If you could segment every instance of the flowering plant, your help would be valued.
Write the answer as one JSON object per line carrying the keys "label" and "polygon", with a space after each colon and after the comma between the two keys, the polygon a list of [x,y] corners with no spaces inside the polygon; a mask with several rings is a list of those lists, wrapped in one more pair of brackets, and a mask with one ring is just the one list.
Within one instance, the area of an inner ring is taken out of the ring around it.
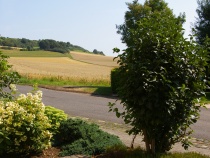
{"label": "flowering plant", "polygon": [[48,118],[51,125],[51,128],[47,129],[54,135],[57,134],[59,131],[58,130],[60,126],[60,123],[63,121],[67,120],[67,114],[64,114],[66,113],[62,110],[55,108],[51,106],[45,106],[45,114]]}
{"label": "flowering plant", "polygon": [[[48,130],[51,126],[49,122],[48,117],[44,115],[45,107],[42,101],[42,91],[37,91],[33,94],[34,93],[21,94],[13,100],[9,101],[4,100],[0,101],[0,155],[4,153],[16,153],[23,154],[40,151],[50,146],[50,142],[52,135]],[[11,84],[12,90],[17,90],[15,86]]]}

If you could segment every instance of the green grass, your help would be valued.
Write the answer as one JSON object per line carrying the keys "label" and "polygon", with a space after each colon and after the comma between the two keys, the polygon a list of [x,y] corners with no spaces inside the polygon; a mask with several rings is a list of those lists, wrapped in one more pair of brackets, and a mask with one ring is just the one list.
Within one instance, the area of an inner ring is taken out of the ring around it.
{"label": "green grass", "polygon": [[201,103],[208,104],[210,104],[210,92],[206,92],[206,96],[201,98]]}
{"label": "green grass", "polygon": [[110,85],[109,81],[105,80],[100,80],[96,79],[88,80],[84,78],[73,78],[69,77],[55,76],[45,76],[37,78],[35,77],[31,77],[26,75],[22,75],[20,81],[20,83],[26,84],[30,84],[35,83],[46,85],[61,86],[106,86],[104,87],[110,86]]}
{"label": "green grass", "polygon": [[32,85],[37,84],[41,86],[50,86],[54,88],[52,89],[56,89],[56,87],[62,87],[64,91],[65,90],[70,90],[77,91],[94,94],[97,95],[111,96],[112,94],[112,92],[109,81],[105,80],[97,80],[99,79],[88,80],[83,78],[77,79],[79,78],[69,78],[71,77],[64,78],[61,76],[56,76],[58,77],[53,76],[49,77],[40,77],[42,78],[31,77],[26,75],[22,75],[20,80],[20,84]]}
{"label": "green grass", "polygon": [[70,57],[71,59],[71,55],[69,54],[64,54],[56,52],[46,51],[42,50],[32,51],[22,51],[14,49],[15,50],[10,50],[0,49],[0,50],[3,54],[8,56],[11,57]]}
{"label": "green grass", "polygon": [[[65,78],[61,76],[54,77],[56,76],[38,78],[25,75],[23,77],[23,74],[20,80],[20,84],[34,85],[36,82],[38,85],[53,86],[59,86],[68,88],[68,86],[72,87],[75,86],[75,88],[80,88],[82,92],[90,93],[98,95],[112,96],[112,91],[110,83],[106,80],[102,80],[94,79],[90,81],[91,80],[87,80],[84,78],[79,78],[81,79],[75,78],[69,78],[71,77]],[[206,92],[206,97],[202,97],[201,102],[206,104],[210,103],[210,92]]]}

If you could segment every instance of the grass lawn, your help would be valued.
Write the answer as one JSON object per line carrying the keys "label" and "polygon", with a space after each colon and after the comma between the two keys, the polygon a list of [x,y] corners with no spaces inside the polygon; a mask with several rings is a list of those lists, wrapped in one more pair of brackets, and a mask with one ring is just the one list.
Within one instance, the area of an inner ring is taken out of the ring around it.
{"label": "grass lawn", "polygon": [[88,80],[84,78],[64,78],[59,76],[55,77],[56,76],[38,78],[34,77],[30,78],[32,77],[26,75],[22,75],[22,76],[20,80],[20,84],[31,85],[37,84],[41,87],[43,87],[51,89],[57,89],[65,91],[71,91],[80,92],[89,93],[97,95],[111,96],[112,94],[111,86],[110,85],[109,81],[105,80],[99,80],[95,79],[91,80]]}

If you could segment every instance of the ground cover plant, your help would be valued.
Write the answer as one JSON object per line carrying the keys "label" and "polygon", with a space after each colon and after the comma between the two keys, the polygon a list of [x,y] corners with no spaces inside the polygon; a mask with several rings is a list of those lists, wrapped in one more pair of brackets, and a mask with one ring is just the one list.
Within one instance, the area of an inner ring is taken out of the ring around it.
{"label": "ground cover plant", "polygon": [[90,124],[82,120],[76,119],[69,119],[66,121],[61,122],[59,129],[59,133],[54,136],[54,143],[55,147],[57,145],[61,146],[61,151],[60,155],[63,156],[78,154],[91,155],[95,155],[100,154],[106,151],[107,148],[113,146],[118,145],[122,145],[123,147],[123,143],[118,139],[118,137],[107,133],[99,129],[99,128],[100,127],[95,124]]}
{"label": "ground cover plant", "polygon": [[[151,0],[147,1],[142,5],[136,0],[132,3],[128,3],[128,10],[125,14],[125,23],[118,27],[118,33],[122,35],[122,42],[127,44],[127,48],[118,57],[118,63],[120,64],[119,71],[121,78],[119,81],[120,85],[117,91],[120,99],[125,109],[125,112],[118,112],[118,108],[112,107],[115,105],[110,103],[110,110],[116,112],[116,115],[123,118],[125,123],[129,124],[133,127],[128,134],[143,134],[147,152],[158,153],[169,151],[176,142],[181,142],[186,150],[190,144],[187,137],[193,132],[189,127],[199,119],[199,113],[201,104],[196,104],[195,99],[200,99],[204,95],[205,85],[206,57],[207,51],[193,40],[193,35],[187,41],[183,36],[183,30],[182,25],[185,20],[183,15],[176,17],[171,10],[163,0]],[[113,50],[119,52],[118,47]]]}

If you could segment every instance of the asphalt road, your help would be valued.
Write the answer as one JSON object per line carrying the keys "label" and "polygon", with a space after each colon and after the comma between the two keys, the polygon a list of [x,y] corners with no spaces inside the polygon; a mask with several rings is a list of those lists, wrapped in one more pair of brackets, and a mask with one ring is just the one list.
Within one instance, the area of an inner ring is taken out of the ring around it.
{"label": "asphalt road", "polygon": [[[100,120],[116,123],[123,123],[122,119],[117,118],[113,112],[108,112],[109,110],[108,103],[110,102],[115,103],[116,99],[109,98],[97,96],[93,96],[89,94],[76,93],[70,92],[58,91],[40,88],[43,92],[43,103],[46,105],[50,105],[57,108],[64,110],[65,112],[66,113],[72,116],[78,116],[83,117]],[[200,114],[201,116],[197,123],[192,126],[194,132],[192,136],[197,138],[210,140],[210,109],[206,109],[202,108]],[[17,86],[18,90],[22,93],[26,93],[31,91],[33,87],[25,86]],[[118,100],[116,103],[119,108],[121,108],[120,103]]]}

